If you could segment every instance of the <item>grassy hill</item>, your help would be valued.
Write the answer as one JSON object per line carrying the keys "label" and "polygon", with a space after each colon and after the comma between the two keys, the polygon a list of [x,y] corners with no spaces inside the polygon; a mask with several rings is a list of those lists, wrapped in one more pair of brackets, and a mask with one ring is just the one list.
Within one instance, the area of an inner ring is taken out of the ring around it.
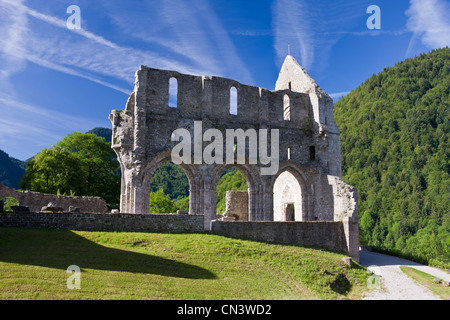
{"label": "grassy hill", "polygon": [[390,250],[399,254],[415,256],[425,262],[433,259],[450,263],[450,74],[450,48],[444,48],[404,61],[370,78],[344,98],[335,103],[335,119],[341,132],[342,162],[343,177],[346,182],[357,187],[359,192],[361,242],[367,244]]}
{"label": "grassy hill", "polygon": [[[179,300],[306,299],[357,299],[365,289],[368,275],[366,270],[358,266],[350,269],[342,260],[343,255],[331,252],[298,247],[232,239],[208,234],[151,234],[147,233],[62,231],[12,228],[0,228],[0,242],[2,246],[0,253],[0,299],[156,299]],[[81,290],[69,290],[66,285],[69,275],[66,271],[71,264],[81,268]]]}

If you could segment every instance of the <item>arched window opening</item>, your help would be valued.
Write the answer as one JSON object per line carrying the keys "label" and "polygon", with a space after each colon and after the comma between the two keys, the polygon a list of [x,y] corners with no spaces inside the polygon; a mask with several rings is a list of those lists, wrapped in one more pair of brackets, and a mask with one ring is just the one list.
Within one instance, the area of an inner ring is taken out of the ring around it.
{"label": "arched window opening", "polygon": [[171,77],[169,81],[169,107],[172,108],[177,108],[178,102],[178,82],[176,78],[172,77]]}
{"label": "arched window opening", "polygon": [[273,189],[274,221],[303,221],[302,202],[302,193],[300,184],[293,174],[287,171],[285,171],[279,175],[276,180]]}
{"label": "arched window opening", "polygon": [[185,211],[189,211],[189,190],[190,188],[189,181],[185,173],[181,167],[169,161],[163,164],[154,172],[150,181],[150,195],[149,199],[150,205],[149,213],[175,213],[179,210]]}
{"label": "arched window opening", "polygon": [[238,103],[237,88],[233,86],[230,89],[230,114],[235,115],[239,114],[238,113]]}
{"label": "arched window opening", "polygon": [[287,121],[291,120],[290,100],[290,99],[289,95],[285,94],[283,100],[283,119]]}

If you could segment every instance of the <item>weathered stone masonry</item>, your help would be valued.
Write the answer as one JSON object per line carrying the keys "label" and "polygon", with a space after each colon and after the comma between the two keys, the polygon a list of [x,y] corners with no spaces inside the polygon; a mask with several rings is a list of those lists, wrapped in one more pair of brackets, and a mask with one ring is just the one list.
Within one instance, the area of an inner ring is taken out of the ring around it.
{"label": "weathered stone masonry", "polygon": [[[288,171],[298,182],[301,192],[294,201],[296,208],[301,206],[301,212],[295,215],[296,221],[341,222],[346,240],[347,251],[358,261],[358,210],[356,189],[344,183],[341,178],[340,134],[333,117],[333,101],[314,81],[292,56],[287,56],[276,83],[275,91],[241,84],[233,80],[219,77],[186,75],[173,71],[155,69],[142,66],[136,73],[135,87],[123,111],[113,110],[110,117],[113,127],[112,146],[116,153],[121,166],[122,175],[120,212],[124,213],[143,214],[149,212],[150,179],[157,168],[163,163],[171,160],[172,134],[176,129],[186,129],[194,136],[194,121],[202,121],[204,132],[208,129],[219,129],[224,137],[226,129],[269,129],[278,129],[280,134],[279,149],[279,172],[272,176],[261,175],[262,164],[212,164],[196,163],[180,165],[188,177],[190,188],[190,214],[204,215],[204,230],[211,230],[211,222],[216,220],[216,186],[223,172],[232,167],[237,168],[245,177],[249,186],[248,195],[248,221],[274,221],[274,185],[280,175]],[[171,78],[175,78],[178,85],[176,108],[169,107],[169,83]],[[230,113],[230,91],[233,87],[237,89],[237,114]],[[202,151],[209,143],[203,142]]]}
{"label": "weathered stone masonry", "polygon": [[28,207],[31,212],[40,212],[43,207],[48,205],[52,201],[55,206],[59,207],[68,212],[71,206],[79,208],[81,212],[94,212],[98,213],[107,212],[108,210],[105,200],[99,197],[77,196],[72,197],[70,196],[61,196],[30,191],[21,191],[10,188],[0,183],[0,199],[7,197],[13,197],[18,201],[20,206]]}
{"label": "weathered stone masonry", "polygon": [[342,223],[338,222],[244,222],[238,221],[232,222],[212,221],[212,232],[219,235],[238,238],[260,241],[264,241],[281,244],[289,244],[314,247],[319,247],[336,251],[346,251],[347,246]]}
{"label": "weathered stone masonry", "polygon": [[[0,199],[9,196],[16,198],[20,204],[36,212],[51,202],[67,211],[70,206],[79,207],[81,212],[96,213],[40,213],[26,212],[0,213],[0,226],[67,229],[99,231],[184,232],[212,232],[220,235],[281,243],[320,247],[347,252],[359,262],[359,244],[357,190],[341,181],[340,144],[340,133],[334,121],[332,100],[309,76],[293,57],[287,56],[277,80],[275,91],[244,85],[230,79],[216,77],[184,75],[177,72],[142,67],[137,71],[135,87],[123,111],[113,110],[110,116],[113,127],[112,146],[122,167],[121,214],[109,214],[103,199],[92,197],[68,197],[14,190],[0,185]],[[183,127],[193,135],[194,121],[202,121],[204,131],[211,128],[219,129],[225,137],[225,129],[278,129],[280,133],[279,150],[279,169],[277,174],[270,176],[261,175],[262,164],[211,164],[196,163],[180,165],[188,177],[190,187],[190,215],[177,215],[149,214],[150,179],[159,165],[171,160],[172,132]],[[216,214],[216,186],[222,174],[231,167],[235,167],[244,175],[249,186],[248,193],[228,193],[226,217],[237,217],[238,221],[218,221]],[[178,82],[177,108],[169,108],[169,80],[174,77]],[[230,112],[230,90],[233,86],[238,91],[238,106],[237,115]],[[295,206],[295,216],[287,211]]]}
{"label": "weathered stone masonry", "polygon": [[0,213],[0,226],[34,228],[59,229],[67,229],[85,231],[103,231],[144,232],[172,232],[176,233],[197,232],[203,232],[203,216],[188,215],[188,216],[161,214],[118,214],[104,213],[100,214],[94,213],[44,213],[22,212],[14,212],[12,213]]}

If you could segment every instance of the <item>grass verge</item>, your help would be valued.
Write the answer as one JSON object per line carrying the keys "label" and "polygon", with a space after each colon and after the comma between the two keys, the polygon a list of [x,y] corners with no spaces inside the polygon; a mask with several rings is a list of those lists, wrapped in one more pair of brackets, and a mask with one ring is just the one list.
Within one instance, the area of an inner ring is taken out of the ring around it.
{"label": "grass verge", "polygon": [[427,288],[432,292],[440,297],[445,300],[450,300],[450,288],[434,282],[435,276],[426,273],[411,267],[401,266],[400,269],[407,275],[413,279],[421,285]]}
{"label": "grass verge", "polygon": [[[359,299],[366,289],[367,271],[359,265],[350,268],[342,260],[343,254],[307,248],[233,239],[209,234],[161,234],[151,233],[62,231],[37,229],[4,228],[0,230],[0,299],[109,299],[193,300],[254,299],[264,300],[307,299]],[[81,289],[67,289],[67,279],[72,275],[67,273],[67,268],[72,265],[80,266],[81,272]]]}

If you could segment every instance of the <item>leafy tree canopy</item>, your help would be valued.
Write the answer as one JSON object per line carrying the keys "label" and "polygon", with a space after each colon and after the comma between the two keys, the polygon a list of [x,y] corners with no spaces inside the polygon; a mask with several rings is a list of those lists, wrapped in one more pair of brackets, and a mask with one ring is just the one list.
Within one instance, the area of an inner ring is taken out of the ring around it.
{"label": "leafy tree canopy", "polygon": [[27,165],[26,171],[20,185],[22,189],[55,194],[60,194],[84,196],[98,196],[104,198],[110,206],[117,206],[119,202],[120,190],[120,167],[113,150],[111,148],[109,143],[105,142],[103,138],[93,134],[85,134],[76,132],[68,135],[55,146],[49,149],[44,149],[31,160]]}

